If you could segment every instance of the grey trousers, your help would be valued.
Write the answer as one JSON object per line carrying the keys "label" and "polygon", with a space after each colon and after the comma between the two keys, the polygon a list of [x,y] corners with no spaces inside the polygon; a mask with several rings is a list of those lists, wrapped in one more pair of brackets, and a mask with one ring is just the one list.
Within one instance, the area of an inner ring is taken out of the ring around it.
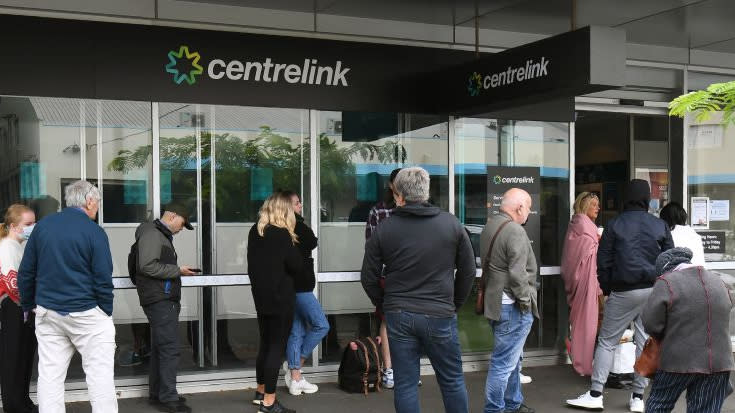
{"label": "grey trousers", "polygon": [[[594,357],[591,390],[602,392],[613,363],[614,350],[631,322],[634,322],[634,340],[636,347],[636,358],[640,355],[648,336],[644,331],[641,316],[642,311],[652,288],[643,289],[621,292],[612,292],[606,301],[602,323],[598,337],[598,341]],[[648,384],[648,379],[635,374],[632,388],[634,393],[643,393]]]}

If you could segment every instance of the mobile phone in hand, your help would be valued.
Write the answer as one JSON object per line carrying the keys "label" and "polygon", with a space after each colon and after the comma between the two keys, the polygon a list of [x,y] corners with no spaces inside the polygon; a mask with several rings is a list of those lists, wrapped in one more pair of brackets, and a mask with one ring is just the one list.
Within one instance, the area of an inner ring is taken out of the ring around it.
{"label": "mobile phone in hand", "polygon": [[201,269],[197,268],[190,268],[189,270],[192,272],[197,273],[201,273],[202,271]]}

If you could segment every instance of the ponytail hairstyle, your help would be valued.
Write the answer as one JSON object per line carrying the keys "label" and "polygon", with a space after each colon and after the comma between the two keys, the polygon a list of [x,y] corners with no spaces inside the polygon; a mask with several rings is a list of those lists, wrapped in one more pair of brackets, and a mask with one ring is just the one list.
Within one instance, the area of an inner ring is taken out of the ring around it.
{"label": "ponytail hairstyle", "polygon": [[294,231],[296,220],[294,211],[292,205],[291,196],[281,192],[276,192],[267,198],[260,210],[259,215],[259,219],[257,225],[258,234],[262,237],[268,225],[287,229],[294,244],[298,242],[298,238]]}
{"label": "ponytail hairstyle", "polygon": [[19,224],[22,220],[22,215],[27,212],[33,212],[30,208],[24,205],[20,204],[14,204],[7,208],[3,221],[0,224],[0,240],[8,236],[10,229],[10,225],[15,225]]}

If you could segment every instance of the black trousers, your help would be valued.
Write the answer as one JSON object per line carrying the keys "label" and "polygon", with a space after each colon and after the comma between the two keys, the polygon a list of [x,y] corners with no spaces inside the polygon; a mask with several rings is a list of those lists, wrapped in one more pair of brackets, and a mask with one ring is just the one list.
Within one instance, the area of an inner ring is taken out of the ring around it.
{"label": "black trousers", "polygon": [[179,396],[176,387],[176,380],[180,354],[178,338],[178,322],[180,310],[180,303],[167,300],[163,300],[143,307],[151,328],[151,352],[149,376],[149,396],[162,402],[169,402],[178,401]]}
{"label": "black trousers", "polygon": [[22,309],[9,298],[5,298],[0,305],[0,358],[1,362],[0,383],[0,390],[2,394],[3,412],[8,413],[23,413],[30,412],[33,407],[33,403],[29,396],[29,389],[33,367],[34,358],[37,350],[37,343],[36,339],[33,312],[29,313],[28,321],[24,323]]}
{"label": "black trousers", "polygon": [[271,394],[275,393],[281,363],[285,356],[287,343],[293,320],[293,311],[289,311],[287,314],[267,315],[258,314],[258,319],[260,339],[260,344],[258,354],[256,361],[256,372],[257,384],[265,384],[265,392]]}
{"label": "black trousers", "polygon": [[673,373],[658,371],[653,380],[653,385],[644,409],[648,413],[668,413],[672,411],[680,395],[686,390],[687,413],[719,413],[722,408],[725,398],[732,393],[732,387],[729,381],[730,371],[710,374],[684,373]]}

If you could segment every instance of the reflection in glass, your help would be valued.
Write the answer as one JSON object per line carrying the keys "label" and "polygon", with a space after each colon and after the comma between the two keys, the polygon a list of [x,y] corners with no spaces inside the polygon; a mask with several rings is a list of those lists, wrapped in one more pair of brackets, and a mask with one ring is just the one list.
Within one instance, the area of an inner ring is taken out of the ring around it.
{"label": "reflection in glass", "polygon": [[448,210],[448,126],[446,117],[438,116],[391,113],[356,112],[321,112],[319,121],[320,169],[320,271],[358,271],[361,265],[367,217],[372,206],[382,199],[390,173],[393,169],[405,166],[421,166],[431,174],[430,201],[444,210]]}
{"label": "reflection in glass", "polygon": [[[475,252],[478,269],[480,264],[479,249],[480,234],[487,220],[493,175],[487,172],[495,166],[518,167],[539,167],[541,186],[538,204],[533,207],[540,215],[540,241],[538,261],[543,266],[559,265],[564,236],[569,218],[569,134],[568,123],[503,120],[497,119],[462,118],[455,121],[456,151],[455,177],[456,193],[455,210],[457,216],[467,229]],[[526,348],[555,347],[566,332],[566,328],[560,329],[567,305],[557,298],[563,293],[563,285],[549,279],[550,275],[542,279],[539,295],[539,309],[543,312],[542,321],[537,320],[526,342]],[[492,345],[492,332],[487,323],[477,323],[473,312],[460,310],[458,314],[463,350],[467,352],[487,351]]]}

